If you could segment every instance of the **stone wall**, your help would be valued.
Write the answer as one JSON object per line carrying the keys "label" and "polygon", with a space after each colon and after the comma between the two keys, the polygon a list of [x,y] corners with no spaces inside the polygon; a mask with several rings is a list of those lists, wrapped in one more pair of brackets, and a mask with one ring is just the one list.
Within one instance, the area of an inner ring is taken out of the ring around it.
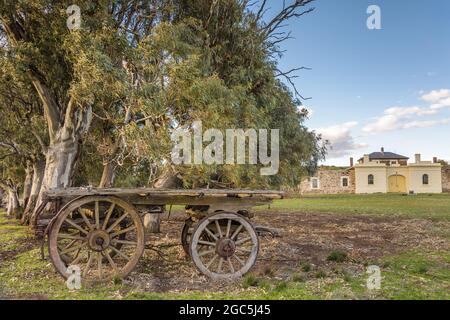
{"label": "stone wall", "polygon": [[[326,169],[319,169],[315,176],[304,179],[298,188],[300,194],[331,194],[354,193],[355,191],[355,185],[354,170],[350,169],[336,169],[332,170]],[[312,189],[311,183],[312,178],[319,178],[319,189]],[[348,186],[343,188],[342,184],[342,177],[348,177]]]}
{"label": "stone wall", "polygon": [[450,166],[444,166],[442,169],[442,182],[443,192],[450,192]]}

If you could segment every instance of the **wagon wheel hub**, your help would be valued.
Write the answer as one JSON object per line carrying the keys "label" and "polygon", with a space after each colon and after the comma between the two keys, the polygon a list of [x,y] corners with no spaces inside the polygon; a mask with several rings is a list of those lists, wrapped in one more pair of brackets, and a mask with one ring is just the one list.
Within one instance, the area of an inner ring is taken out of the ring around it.
{"label": "wagon wheel hub", "polygon": [[109,247],[110,243],[110,238],[109,234],[105,231],[101,230],[96,230],[88,234],[88,244],[90,248],[94,251],[100,252],[103,251]]}
{"label": "wagon wheel hub", "polygon": [[216,251],[219,256],[224,258],[228,258],[234,255],[234,254],[236,250],[236,246],[234,241],[228,238],[222,238],[218,240],[216,247]]}

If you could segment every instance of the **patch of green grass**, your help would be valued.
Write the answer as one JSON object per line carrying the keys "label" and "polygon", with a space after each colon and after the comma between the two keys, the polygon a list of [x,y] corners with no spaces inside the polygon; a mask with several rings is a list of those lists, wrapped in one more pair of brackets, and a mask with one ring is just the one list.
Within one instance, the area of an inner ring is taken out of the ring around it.
{"label": "patch of green grass", "polygon": [[[406,196],[398,194],[372,194],[368,195],[350,194],[343,194],[341,195],[324,195],[304,196],[300,198],[277,200],[271,205],[271,210],[278,212],[308,212],[350,214],[358,214],[382,216],[414,218],[423,218],[435,220],[445,220],[450,221],[450,194],[422,194],[411,196]],[[267,206],[256,207],[256,210],[267,210]]]}
{"label": "patch of green grass", "polygon": [[242,282],[242,284],[243,288],[256,287],[257,287],[260,281],[260,279],[259,279],[252,274],[249,274],[245,276]]}
{"label": "patch of green grass", "polygon": [[295,273],[292,277],[292,281],[295,282],[305,282],[305,277],[301,274],[296,273],[296,275]]}
{"label": "patch of green grass", "polygon": [[349,273],[344,271],[343,273],[343,277],[344,281],[349,282],[351,282],[353,279],[352,275]]}
{"label": "patch of green grass", "polygon": [[450,251],[426,252],[413,251],[400,255],[390,257],[383,259],[389,263],[389,267],[382,271],[382,293],[384,297],[391,299],[450,299],[450,293],[449,289],[450,279]]}
{"label": "patch of green grass", "polygon": [[327,276],[326,272],[322,270],[320,270],[315,273],[315,277],[319,279],[326,278]]}
{"label": "patch of green grass", "polygon": [[274,291],[280,292],[281,291],[285,291],[288,287],[288,283],[286,281],[282,281],[277,284],[276,285],[274,289]]}
{"label": "patch of green grass", "polygon": [[303,263],[301,267],[302,271],[305,272],[310,272],[312,269],[311,264],[307,263]]}
{"label": "patch of green grass", "polygon": [[327,258],[327,261],[331,261],[341,263],[347,260],[347,255],[345,252],[339,251],[335,250],[337,251],[332,251]]}

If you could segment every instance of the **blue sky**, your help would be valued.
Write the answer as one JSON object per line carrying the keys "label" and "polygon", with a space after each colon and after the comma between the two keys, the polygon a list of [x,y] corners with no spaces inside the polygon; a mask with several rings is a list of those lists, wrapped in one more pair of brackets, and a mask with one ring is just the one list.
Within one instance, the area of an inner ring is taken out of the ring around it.
{"label": "blue sky", "polygon": [[[291,31],[294,38],[283,43],[282,48],[287,51],[280,60],[280,68],[285,71],[300,66],[311,67],[311,71],[299,71],[295,83],[302,95],[313,98],[303,103],[313,112],[306,125],[320,132],[332,142],[333,147],[326,161],[327,164],[346,165],[350,156],[357,158],[366,153],[377,151],[383,146],[386,150],[395,152],[411,157],[416,153],[422,153],[424,159],[430,159],[434,156],[450,161],[450,0],[430,0],[425,2],[417,0],[316,0],[313,4],[315,11],[296,20],[292,20],[285,29]],[[365,24],[369,15],[366,11],[369,5],[378,5],[381,10],[381,30],[369,30]],[[282,0],[269,0],[270,7],[275,10],[280,8]],[[268,11],[267,19],[274,11]]]}

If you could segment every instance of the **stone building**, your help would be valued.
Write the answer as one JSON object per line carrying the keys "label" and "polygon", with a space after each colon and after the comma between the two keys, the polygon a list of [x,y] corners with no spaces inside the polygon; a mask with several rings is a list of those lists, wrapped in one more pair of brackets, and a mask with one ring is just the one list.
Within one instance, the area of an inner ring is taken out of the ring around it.
{"label": "stone building", "polygon": [[321,167],[315,175],[303,180],[299,186],[299,190],[300,194],[330,194],[353,193],[365,194],[368,193],[435,193],[450,192],[450,166],[442,166],[435,157],[432,161],[423,161],[420,154],[416,154],[413,162],[408,162],[409,158],[405,156],[400,155],[390,152],[385,152],[383,147],[380,152],[374,152],[365,156],[358,160],[358,163],[354,164],[352,157],[350,160],[350,166],[345,168],[327,167]]}
{"label": "stone building", "polygon": [[351,167],[347,168],[329,168],[323,167],[318,170],[316,175],[303,180],[299,187],[299,192],[302,194],[332,194],[355,193],[354,172]]}
{"label": "stone building", "polygon": [[450,165],[447,165],[442,167],[442,186],[443,192],[450,192]]}

